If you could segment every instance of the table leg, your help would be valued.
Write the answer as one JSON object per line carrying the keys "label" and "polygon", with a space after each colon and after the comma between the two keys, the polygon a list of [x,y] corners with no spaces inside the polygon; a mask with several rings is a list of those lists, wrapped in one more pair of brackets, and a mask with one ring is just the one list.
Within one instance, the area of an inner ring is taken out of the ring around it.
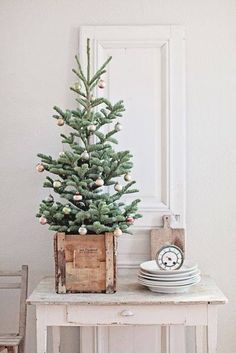
{"label": "table leg", "polygon": [[37,348],[37,353],[47,353],[47,327],[45,323],[44,316],[44,310],[41,310],[37,308],[36,311],[36,330]]}
{"label": "table leg", "polygon": [[169,326],[161,326],[161,353],[169,353]]}
{"label": "table leg", "polygon": [[195,326],[195,352],[198,353],[203,353],[204,351],[204,345],[203,347],[204,340],[203,342],[204,337],[203,326]]}
{"label": "table leg", "polygon": [[185,331],[185,326],[181,324],[177,324],[179,325],[162,326],[161,329],[161,353],[184,353],[186,352]]}
{"label": "table leg", "polygon": [[52,352],[55,353],[60,353],[60,326],[53,326],[52,329]]}
{"label": "table leg", "polygon": [[185,353],[186,351],[185,329],[185,326],[182,324],[177,324],[179,325],[170,325],[170,329],[169,338],[170,345],[169,352],[172,353]]}
{"label": "table leg", "polygon": [[215,305],[208,305],[208,315],[207,334],[207,352],[210,353],[216,353],[217,351],[217,306]]}

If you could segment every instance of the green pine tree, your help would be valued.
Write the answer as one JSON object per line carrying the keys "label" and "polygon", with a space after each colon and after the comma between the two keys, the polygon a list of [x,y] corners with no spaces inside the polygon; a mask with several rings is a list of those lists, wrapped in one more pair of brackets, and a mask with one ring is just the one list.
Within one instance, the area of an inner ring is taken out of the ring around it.
{"label": "green pine tree", "polygon": [[[90,47],[88,38],[87,43],[87,69],[86,75],[83,71],[79,60],[76,55],[77,70],[73,70],[79,80],[72,89],[77,95],[76,100],[79,105],[77,109],[64,111],[55,106],[56,113],[53,117],[59,126],[68,125],[72,132],[66,135],[61,133],[62,143],[69,146],[68,150],[60,153],[59,157],[55,159],[48,155],[38,154],[41,160],[37,167],[38,172],[46,171],[56,176],[54,178],[47,176],[43,186],[53,190],[57,197],[58,201],[51,195],[41,202],[37,216],[42,224],[48,224],[50,230],[62,232],[69,234],[86,234],[112,232],[119,236],[122,232],[129,233],[128,229],[136,219],[142,216],[137,213],[139,198],[129,204],[125,204],[120,200],[123,195],[138,192],[133,186],[135,183],[130,174],[133,165],[131,161],[132,156],[129,151],[116,152],[113,147],[118,142],[113,136],[120,131],[122,127],[118,121],[125,109],[122,101],[113,104],[103,97],[95,97],[94,92],[97,86],[104,89],[105,82],[100,77],[106,72],[105,68],[111,60],[110,56],[95,74],[91,75],[90,68]],[[108,124],[110,132],[104,132],[103,127]],[[125,181],[121,183],[117,181],[122,175]]]}

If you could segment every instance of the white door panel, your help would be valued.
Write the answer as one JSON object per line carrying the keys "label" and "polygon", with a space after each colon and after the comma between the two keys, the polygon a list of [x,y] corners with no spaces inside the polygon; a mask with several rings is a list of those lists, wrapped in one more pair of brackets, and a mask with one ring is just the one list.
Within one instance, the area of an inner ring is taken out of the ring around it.
{"label": "white door panel", "polygon": [[185,223],[185,143],[184,60],[184,32],[181,26],[99,26],[87,27],[81,27],[80,43],[82,62],[86,59],[84,50],[87,38],[91,38],[91,51],[93,55],[93,66],[95,71],[111,54],[113,58],[110,64],[105,78],[107,85],[104,91],[99,90],[99,95],[103,94],[113,102],[123,99],[125,104],[126,110],[124,117],[120,119],[125,128],[118,134],[119,150],[130,149],[134,156],[134,167],[133,174],[140,192],[139,196],[142,201],[140,210],[143,214],[143,218],[137,221],[134,226],[149,229],[161,225],[163,214],[172,214],[175,227],[183,227]]}

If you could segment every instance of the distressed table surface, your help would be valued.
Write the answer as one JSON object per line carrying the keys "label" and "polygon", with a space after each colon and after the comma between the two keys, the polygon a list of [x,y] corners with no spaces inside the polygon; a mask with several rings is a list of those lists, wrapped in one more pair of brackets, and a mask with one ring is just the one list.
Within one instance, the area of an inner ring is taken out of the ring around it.
{"label": "distressed table surface", "polygon": [[178,294],[166,294],[154,293],[137,283],[136,274],[135,274],[118,277],[118,288],[116,293],[112,294],[97,294],[89,293],[67,294],[56,294],[54,287],[54,277],[44,277],[29,297],[27,301],[30,304],[51,304],[55,305],[74,304],[96,305],[137,304],[147,305],[154,304],[201,304],[205,303],[212,304],[223,304],[227,302],[227,299],[212,279],[208,276],[202,276],[202,279],[200,283],[190,288],[189,292]]}

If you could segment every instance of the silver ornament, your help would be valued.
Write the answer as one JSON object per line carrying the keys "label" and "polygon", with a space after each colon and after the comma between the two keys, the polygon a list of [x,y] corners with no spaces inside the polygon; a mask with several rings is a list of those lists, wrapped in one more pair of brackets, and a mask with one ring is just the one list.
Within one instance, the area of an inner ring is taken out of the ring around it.
{"label": "silver ornament", "polygon": [[86,150],[81,154],[81,158],[85,160],[88,160],[90,158],[89,154]]}
{"label": "silver ornament", "polygon": [[86,235],[87,234],[87,230],[85,226],[86,225],[81,225],[81,227],[79,229],[79,234],[82,235]]}
{"label": "silver ornament", "polygon": [[132,180],[132,177],[130,173],[128,173],[124,175],[124,180],[127,181],[127,182]]}
{"label": "silver ornament", "polygon": [[118,237],[122,235],[123,233],[121,229],[117,227],[114,232],[114,236]]}
{"label": "silver ornament", "polygon": [[116,131],[121,131],[123,128],[122,124],[120,123],[116,123],[115,128]]}
{"label": "silver ornament", "polygon": [[82,87],[81,86],[79,82],[77,82],[74,84],[74,88],[77,90],[81,90]]}
{"label": "silver ornament", "polygon": [[122,190],[122,185],[121,185],[118,183],[116,183],[114,187],[115,190],[119,192]]}
{"label": "silver ornament", "polygon": [[100,177],[98,177],[95,182],[96,185],[99,186],[103,186],[104,184],[104,180]]}
{"label": "silver ornament", "polygon": [[60,188],[62,184],[59,180],[57,180],[53,182],[53,187],[56,188]]}
{"label": "silver ornament", "polygon": [[71,212],[71,210],[69,206],[65,206],[62,210],[64,214],[70,214]]}

